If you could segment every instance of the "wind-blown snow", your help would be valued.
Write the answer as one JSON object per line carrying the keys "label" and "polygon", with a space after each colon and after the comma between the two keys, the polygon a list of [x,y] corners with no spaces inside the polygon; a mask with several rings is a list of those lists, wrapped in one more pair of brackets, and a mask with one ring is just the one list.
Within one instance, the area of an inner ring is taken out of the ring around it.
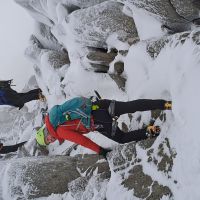
{"label": "wind-blown snow", "polygon": [[163,31],[161,29],[161,22],[160,22],[154,18],[153,14],[147,13],[149,12],[142,10],[144,9],[140,9],[133,7],[132,12],[133,10],[133,18],[137,28],[138,32],[138,33],[140,40],[144,40],[148,39],[152,37],[160,37],[164,35]]}
{"label": "wind-blown snow", "polygon": [[127,91],[128,95],[131,99],[144,98],[158,98],[171,99],[173,102],[173,108],[172,113],[168,113],[166,124],[163,126],[161,134],[157,140],[159,145],[159,140],[162,140],[164,136],[168,137],[171,145],[176,149],[177,156],[174,160],[174,164],[172,174],[173,179],[178,181],[178,185],[173,188],[175,196],[175,199],[199,199],[200,195],[198,187],[200,179],[200,163],[198,158],[200,151],[199,145],[200,140],[199,133],[199,117],[200,109],[198,106],[200,99],[200,93],[198,90],[200,70],[199,47],[194,44],[189,39],[184,45],[180,45],[174,48],[169,46],[162,50],[158,57],[154,61],[145,53],[144,55],[145,46],[141,45],[131,48],[125,62],[126,62],[126,71],[128,79],[127,86]]}
{"label": "wind-blown snow", "polygon": [[[41,87],[45,85],[51,85],[49,93],[44,90],[50,108],[55,104],[59,104],[65,101],[58,83],[60,71],[64,70],[65,76],[62,82],[65,86],[63,90],[67,94],[66,100],[76,96],[92,96],[94,89],[98,90],[103,98],[107,98],[127,101],[142,98],[173,100],[173,111],[166,111],[167,121],[164,123],[158,120],[155,123],[161,126],[162,130],[160,135],[156,140],[154,144],[155,149],[163,141],[165,137],[168,137],[173,149],[178,153],[174,159],[173,168],[170,176],[173,177],[169,180],[163,172],[159,172],[149,163],[147,163],[147,158],[142,149],[137,145],[138,156],[141,157],[145,173],[150,175],[154,179],[168,186],[172,191],[176,200],[189,200],[200,199],[199,184],[200,186],[200,161],[199,157],[200,153],[199,118],[200,108],[199,104],[200,100],[200,91],[198,88],[200,84],[200,48],[189,39],[184,43],[176,46],[172,44],[166,46],[160,53],[157,58],[153,59],[146,53],[146,45],[142,42],[129,48],[129,52],[127,56],[124,60],[125,64],[125,71],[124,73],[127,78],[126,87],[126,93],[119,90],[113,80],[106,74],[97,74],[83,69],[79,55],[76,51],[80,46],[72,41],[69,35],[64,34],[61,30],[67,28],[64,23],[54,28],[54,33],[61,42],[69,49],[71,64],[69,68],[62,69],[55,71],[49,68],[46,62],[42,63],[41,70],[43,76],[38,80]],[[158,28],[159,22],[152,18],[148,20],[141,20],[141,13],[138,9],[134,14],[133,18],[135,19],[139,34],[144,39],[149,39],[153,37],[160,37],[163,33]],[[106,196],[108,200],[117,199],[137,199],[136,197],[132,197],[132,193],[120,187],[120,179],[116,174],[112,174],[110,182],[108,183]],[[48,147],[51,155],[61,154],[72,144],[66,141],[61,145],[56,142]],[[94,132],[88,135],[95,141],[105,147],[113,147],[117,144]],[[149,111],[142,114],[142,120],[141,124],[131,124],[132,128],[137,129],[143,122],[147,124],[150,119]],[[15,142],[19,142],[26,136],[30,137],[30,132],[33,127],[29,127],[22,133],[18,134]],[[46,199],[50,200],[55,199],[72,199],[67,193],[63,195],[52,195]],[[79,153],[94,153],[82,147],[78,147],[71,155]],[[40,125],[39,116],[33,125]],[[155,27],[149,32],[143,27]],[[108,42],[113,45],[113,36]],[[63,15],[59,15],[60,22]],[[4,186],[3,181],[7,181],[4,178],[1,183]],[[9,194],[5,199],[10,199]],[[137,118],[137,112],[133,115]],[[123,116],[121,120],[127,120]],[[128,47],[124,44],[123,48]],[[174,44],[177,39],[174,38]],[[116,44],[120,45],[117,40]]]}

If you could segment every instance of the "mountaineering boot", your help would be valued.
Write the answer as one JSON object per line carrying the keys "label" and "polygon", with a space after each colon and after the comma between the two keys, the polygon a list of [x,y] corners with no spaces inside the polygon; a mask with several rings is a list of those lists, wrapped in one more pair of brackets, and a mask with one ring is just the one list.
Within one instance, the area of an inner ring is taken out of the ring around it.
{"label": "mountaineering boot", "polygon": [[164,105],[164,109],[167,110],[172,110],[172,101],[167,101]]}
{"label": "mountaineering boot", "polygon": [[39,100],[43,102],[46,102],[46,98],[42,93],[41,91],[39,94]]}
{"label": "mountaineering boot", "polygon": [[147,131],[147,136],[148,138],[152,138],[157,137],[160,133],[161,130],[159,126],[150,125],[146,127],[148,128],[146,129]]}

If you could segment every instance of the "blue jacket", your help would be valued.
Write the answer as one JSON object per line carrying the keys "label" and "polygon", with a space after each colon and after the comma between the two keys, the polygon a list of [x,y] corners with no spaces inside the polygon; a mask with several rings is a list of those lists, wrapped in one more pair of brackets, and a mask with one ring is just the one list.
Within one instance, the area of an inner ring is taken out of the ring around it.
{"label": "blue jacket", "polygon": [[56,105],[50,110],[49,114],[49,118],[50,122],[54,128],[55,129],[61,124],[65,123],[68,120],[81,119],[81,121],[86,128],[90,128],[91,115],[92,103],[90,99],[83,97],[77,97],[67,101],[61,105]]}

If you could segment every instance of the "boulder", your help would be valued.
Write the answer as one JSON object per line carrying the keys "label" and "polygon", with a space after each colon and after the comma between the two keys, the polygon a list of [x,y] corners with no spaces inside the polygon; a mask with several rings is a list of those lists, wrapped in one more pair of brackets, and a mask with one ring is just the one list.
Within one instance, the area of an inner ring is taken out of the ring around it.
{"label": "boulder", "polygon": [[64,65],[69,65],[70,63],[69,57],[68,56],[68,52],[63,52],[65,51],[60,52],[51,50],[43,54],[41,58],[43,62],[47,63],[49,66],[55,69],[61,68]]}
{"label": "boulder", "polygon": [[109,69],[109,66],[103,65],[103,64],[89,63],[90,67],[91,67],[90,70],[92,70],[97,73],[107,73]]}
{"label": "boulder", "polygon": [[107,52],[107,49],[91,48],[90,47],[86,49],[88,49],[88,53],[86,55],[83,59],[83,62],[86,67],[89,65],[93,71],[97,72],[106,73],[108,72],[110,63],[114,60],[117,55],[117,52],[113,51]]}
{"label": "boulder", "polygon": [[124,63],[122,61],[118,61],[114,63],[114,73],[111,73],[109,74],[111,78],[115,81],[117,85],[121,90],[125,91],[125,88],[126,78],[122,76],[122,74],[124,70]]}
{"label": "boulder", "polygon": [[105,53],[107,52],[97,51],[92,51],[94,52],[89,52],[87,55],[87,59],[88,59],[90,63],[95,63],[102,64],[108,66],[109,66],[109,65],[114,59],[117,54],[118,53],[113,52]]}
{"label": "boulder", "polygon": [[81,177],[73,181],[69,184],[69,190],[72,197],[76,200],[84,199],[85,200],[89,200],[93,199],[104,200],[106,199],[106,191],[108,182],[109,181],[105,179],[100,175],[93,175],[89,180],[84,177]]}
{"label": "boulder", "polygon": [[123,91],[125,91],[125,87],[126,79],[123,77],[117,74],[109,74],[110,76],[115,82],[119,88],[120,89]]}
{"label": "boulder", "polygon": [[126,188],[130,189],[134,188],[134,196],[135,196],[141,199],[146,199],[150,200],[157,199],[162,199],[162,197],[171,197],[172,195],[171,191],[170,190],[167,186],[160,185],[157,181],[153,181],[151,177],[143,172],[143,169],[141,165],[136,165],[130,170],[129,171],[129,177],[123,183],[123,184]]}
{"label": "boulder", "polygon": [[45,49],[49,49],[57,51],[61,51],[61,50],[63,47],[58,41],[55,36],[51,33],[51,28],[48,26],[42,23],[38,23],[40,22],[36,23],[35,29],[37,30],[34,35],[43,47]]}
{"label": "boulder", "polygon": [[62,67],[63,65],[70,64],[68,53],[66,50],[59,51],[55,50],[46,49],[37,38],[35,35],[32,35],[30,39],[30,46],[26,48],[25,54],[29,59],[35,63],[40,66],[41,64],[41,62],[45,62],[47,64],[51,67],[55,69]]}
{"label": "boulder", "polygon": [[197,2],[196,0],[196,4],[194,0],[171,0],[171,3],[175,9],[178,14],[183,17],[190,21],[194,20],[195,19],[199,18],[200,7],[197,6]]}
{"label": "boulder", "polygon": [[131,4],[139,8],[141,8],[153,14],[160,21],[165,25],[175,32],[179,32],[186,31],[191,29],[192,20],[196,18],[199,18],[198,14],[199,12],[199,7],[196,6],[193,0],[188,0],[190,1],[184,0],[185,1],[177,0],[171,0],[173,1],[165,0],[142,0],[138,1],[132,0],[122,0],[122,2]]}
{"label": "boulder", "polygon": [[68,4],[71,4],[77,6],[81,8],[85,8],[93,6],[99,4],[103,2],[107,1],[109,0],[68,0]]}
{"label": "boulder", "polygon": [[[37,21],[47,25],[50,26],[50,27],[54,25],[54,23],[52,19],[51,20],[48,12],[47,0],[16,0],[14,1],[23,7],[27,10],[28,10],[31,16]],[[54,0],[51,1],[54,2]]]}
{"label": "boulder", "polygon": [[[70,157],[56,157],[52,158],[48,157],[33,157],[31,158],[24,158],[15,160],[11,163],[6,175],[8,176],[8,185],[11,195],[14,200],[14,197],[18,196],[22,198],[24,197],[28,199],[33,199],[35,198],[48,196],[53,193],[57,194],[58,193],[62,194],[68,191],[67,183],[79,177],[79,173],[74,166],[76,160]],[[25,185],[27,189],[24,190]]]}
{"label": "boulder", "polygon": [[124,42],[126,42],[129,38],[133,38],[137,37],[137,31],[133,19],[123,13],[123,4],[117,2],[107,1],[100,4],[87,8],[75,11],[69,15],[68,19],[66,19],[69,24],[71,31],[74,36],[75,40],[85,46],[100,48],[107,48],[106,41],[108,37],[114,33],[118,35],[118,39]]}
{"label": "boulder", "polygon": [[114,69],[117,74],[117,75],[121,75],[124,71],[124,62],[120,61],[116,62],[114,64]]}
{"label": "boulder", "polygon": [[190,31],[179,33],[174,34],[169,36],[165,36],[157,40],[148,40],[146,41],[147,47],[147,51],[152,58],[153,58],[157,57],[160,52],[165,46],[167,44],[173,47],[177,46],[178,45],[184,44],[186,40],[190,39],[197,45],[199,45],[200,43],[200,31],[196,30],[198,31]]}
{"label": "boulder", "polygon": [[[88,188],[89,192],[95,194],[91,191],[97,189],[102,193],[102,190],[105,191],[105,182],[110,176],[110,172],[109,167],[107,162],[98,163],[98,156],[96,155],[84,156],[80,155],[75,157],[64,156],[38,157],[30,157],[14,159],[11,160],[4,175],[7,181],[5,184],[7,189],[8,194],[10,194],[12,199],[33,199],[41,197],[46,197],[52,194],[62,194],[70,191],[72,194],[77,193],[73,196],[77,196],[84,191],[84,188]],[[95,180],[96,188],[91,188],[90,184]],[[94,171],[96,175],[95,177],[92,176]],[[85,176],[82,175],[85,173]],[[73,192],[76,190],[77,192]]]}
{"label": "boulder", "polygon": [[47,52],[47,49],[46,51],[40,42],[36,37],[37,36],[31,35],[30,39],[29,40],[30,45],[26,48],[25,53],[25,54],[29,59],[35,63],[39,64],[40,62],[40,58],[41,54],[43,51]]}
{"label": "boulder", "polygon": [[[173,166],[173,159],[175,158],[176,154],[171,148],[168,140],[167,139],[160,144],[158,150],[150,148],[155,140],[153,139],[149,139],[138,143],[134,142],[128,144],[122,145],[117,146],[109,155],[109,161],[110,165],[114,172],[120,175],[122,179],[122,185],[129,190],[133,190],[133,195],[141,199],[147,199],[149,200],[165,198],[169,198],[173,197],[173,193],[169,187],[160,183],[156,180],[149,174],[145,173],[143,167],[142,163],[146,162],[145,158],[138,156],[139,145],[147,152],[148,162],[152,164],[150,166],[159,169],[157,170],[165,172],[165,178],[167,182],[171,178],[168,174]],[[123,173],[127,171],[128,169],[128,173]],[[170,156],[168,155],[170,151]]]}
{"label": "boulder", "polygon": [[59,23],[59,17],[58,19],[59,12],[64,12],[65,14],[64,15],[66,16],[76,10],[81,8],[85,8],[99,4],[108,0],[67,0],[63,2],[62,0],[50,0],[52,1],[46,0],[15,0],[16,4],[17,3],[23,7],[28,10],[31,15],[35,20],[44,24],[50,27],[54,26],[55,24]]}

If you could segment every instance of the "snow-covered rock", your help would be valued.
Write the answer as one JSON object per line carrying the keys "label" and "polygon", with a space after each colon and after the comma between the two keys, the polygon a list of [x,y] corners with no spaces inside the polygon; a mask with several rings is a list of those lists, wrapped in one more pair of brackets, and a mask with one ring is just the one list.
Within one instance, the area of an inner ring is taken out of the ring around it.
{"label": "snow-covered rock", "polygon": [[[122,2],[129,5],[133,5],[137,7],[138,8],[146,10],[148,12],[158,19],[162,24],[167,26],[167,27],[175,32],[179,32],[186,31],[191,29],[192,21],[193,20],[197,18],[199,18],[199,13],[200,9],[196,6],[195,1],[191,0],[183,0],[185,1],[175,0],[170,1],[168,0],[119,0]],[[133,11],[134,13],[134,8]]]}
{"label": "snow-covered rock", "polygon": [[191,21],[195,19],[199,18],[199,13],[200,9],[195,2],[195,0],[181,0],[183,1],[177,0],[171,0],[171,2],[174,8],[178,14],[189,21]]}
{"label": "snow-covered rock", "polygon": [[[189,32],[191,31],[186,32],[178,33],[168,36],[164,36],[158,39],[153,39],[148,41],[148,40],[146,41],[147,45],[147,51],[152,58],[153,58],[157,57],[162,49],[167,45],[174,47],[178,45],[182,45],[189,39],[190,39],[197,45],[199,45],[200,43],[200,31],[198,30],[196,31]],[[177,42],[174,42],[175,41]]]}
{"label": "snow-covered rock", "polygon": [[111,35],[115,33],[118,35],[118,39],[124,42],[128,40],[128,38],[133,38],[137,37],[137,31],[135,27],[133,19],[123,13],[123,4],[118,3],[116,2],[109,1],[84,9],[78,10],[69,15],[69,19],[65,19],[69,22],[69,26],[74,36],[75,40],[86,46],[96,47],[101,48],[107,48],[106,42],[107,38]]}
{"label": "snow-covered rock", "polygon": [[[82,192],[85,197],[87,197],[89,193],[86,191],[89,191],[91,197],[98,196],[105,196],[106,189],[105,188],[107,183],[106,180],[110,177],[108,164],[107,162],[97,163],[98,159],[98,156],[87,156],[83,157],[80,155],[76,157],[62,156],[51,157],[49,156],[43,157],[28,157],[13,159],[4,170],[4,174],[2,178],[5,179],[4,186],[6,189],[3,194],[6,196],[6,192],[10,194],[9,198],[13,199],[18,198],[35,199],[41,197],[47,197],[52,194],[63,194],[68,192],[77,199],[81,192],[81,187],[83,187]],[[96,194],[98,189],[99,195]],[[90,197],[85,199],[91,199]]]}

